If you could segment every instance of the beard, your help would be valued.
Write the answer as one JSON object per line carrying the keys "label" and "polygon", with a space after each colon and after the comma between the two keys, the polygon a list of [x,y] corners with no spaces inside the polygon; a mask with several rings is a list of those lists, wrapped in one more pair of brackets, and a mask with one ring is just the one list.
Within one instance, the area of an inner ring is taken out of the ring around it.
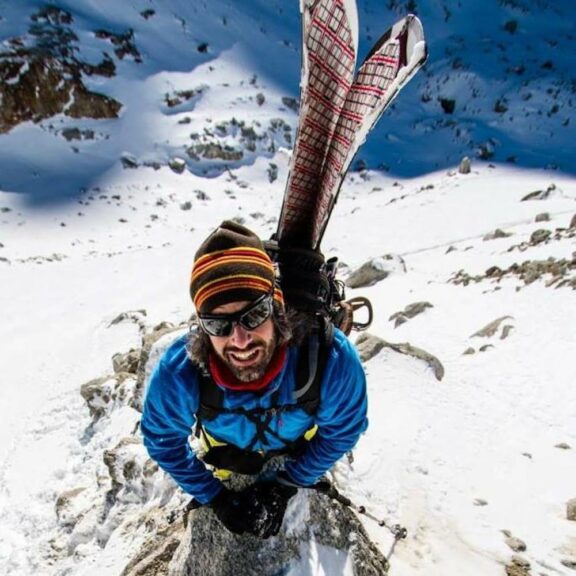
{"label": "beard", "polygon": [[[262,378],[265,374],[275,353],[277,340],[275,336],[268,341],[258,337],[254,337],[253,341],[248,348],[239,349],[233,346],[226,346],[218,356],[230,372],[241,382],[251,382]],[[245,363],[238,360],[234,355],[242,353],[243,357],[254,353],[254,361]]]}

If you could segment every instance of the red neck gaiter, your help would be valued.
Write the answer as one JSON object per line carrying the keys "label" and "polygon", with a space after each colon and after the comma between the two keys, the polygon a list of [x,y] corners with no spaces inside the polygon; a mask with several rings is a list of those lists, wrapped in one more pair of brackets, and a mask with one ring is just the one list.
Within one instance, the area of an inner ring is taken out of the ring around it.
{"label": "red neck gaiter", "polygon": [[274,354],[264,375],[259,379],[247,382],[244,382],[235,377],[229,369],[213,354],[209,354],[209,370],[212,377],[217,384],[231,390],[240,391],[244,391],[259,392],[265,389],[280,373],[284,365],[286,358],[286,346],[281,346]]}

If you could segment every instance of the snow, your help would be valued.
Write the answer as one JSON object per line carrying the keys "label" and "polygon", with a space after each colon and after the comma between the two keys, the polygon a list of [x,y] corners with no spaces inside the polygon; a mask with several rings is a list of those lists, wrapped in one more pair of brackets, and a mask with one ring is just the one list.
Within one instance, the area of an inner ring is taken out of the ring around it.
{"label": "snow", "polygon": [[[545,114],[509,122],[492,114],[494,76],[507,85],[508,97],[522,90],[522,79],[492,68],[492,51],[481,64],[446,83],[444,95],[473,100],[482,112],[463,114],[461,127],[490,138],[489,125],[495,122],[505,149],[489,164],[472,158],[472,174],[456,172],[462,150],[444,126],[435,131],[426,111],[438,102],[420,103],[416,91],[433,84],[434,76],[422,75],[401,97],[366,144],[366,157],[395,166],[389,173],[375,170],[349,174],[322,245],[327,255],[338,255],[351,271],[371,259],[387,264],[387,253],[403,259],[407,269],[394,265],[391,276],[369,288],[348,291],[348,296],[367,295],[376,315],[370,332],[394,343],[408,342],[437,356],[446,370],[440,382],[424,362],[386,349],[367,363],[371,425],[355,450],[353,466],[339,465],[334,475],[343,493],[378,517],[407,526],[408,540],[398,543],[390,560],[393,576],[500,575],[513,556],[502,530],[523,539],[535,573],[571,574],[561,559],[576,560],[576,523],[565,520],[565,503],[576,496],[576,410],[573,356],[576,345],[574,293],[570,287],[545,287],[546,277],[526,285],[516,276],[459,286],[450,281],[460,269],[474,276],[495,265],[503,269],[526,260],[573,258],[576,240],[566,235],[534,246],[527,244],[535,229],[567,229],[576,211],[576,182],[572,157],[573,128]],[[141,70],[119,61],[119,75],[105,85],[105,92],[127,104],[119,121],[73,120],[63,117],[18,127],[0,137],[0,300],[3,312],[0,327],[2,382],[0,389],[0,572],[5,576],[119,574],[144,536],[116,534],[112,518],[104,533],[95,534],[95,518],[85,517],[74,529],[71,556],[64,559],[53,551],[71,543],[58,540],[57,498],[63,493],[102,480],[102,453],[134,430],[139,414],[126,407],[115,411],[94,427],[78,390],[83,383],[112,372],[111,356],[141,344],[137,324],[111,322],[122,312],[146,309],[146,325],[185,322],[192,310],[187,289],[193,254],[207,233],[224,218],[238,217],[266,239],[275,231],[289,160],[285,150],[259,151],[224,171],[208,162],[178,175],[165,166],[157,170],[142,164],[186,156],[191,134],[235,117],[248,123],[282,118],[295,129],[296,115],[282,106],[282,95],[296,95],[299,75],[297,3],[254,2],[251,11],[212,1],[205,31],[193,24],[200,3],[120,3],[59,2],[74,13],[87,57],[102,47],[88,32],[111,22],[120,29],[133,26],[144,60]],[[349,559],[312,542],[289,575],[352,574]],[[29,11],[37,2],[1,3],[0,40],[25,32]],[[389,25],[393,15],[376,2],[363,2],[359,13],[361,45]],[[420,15],[432,45],[429,73],[443,63],[433,50],[450,33],[439,25],[436,2],[427,4]],[[493,2],[477,18],[500,23],[516,18],[524,35],[536,17]],[[389,317],[417,300],[430,302],[433,307],[396,328]],[[544,35],[568,35],[563,9],[547,7]],[[547,73],[530,83],[534,113],[549,106]],[[168,111],[164,94],[206,86],[199,98]],[[49,126],[96,130],[96,140],[67,142]],[[393,543],[387,530],[364,518],[369,534],[386,554]],[[569,61],[547,44],[534,69],[551,56],[560,79]],[[472,336],[491,321],[508,316],[492,337]],[[121,153],[132,154],[141,166],[131,170],[120,167]],[[528,193],[553,186],[545,200],[522,200]],[[195,43],[210,37],[211,55],[198,54]],[[513,234],[505,239],[483,240],[497,228]],[[269,163],[278,165],[278,180],[268,182]],[[157,14],[148,21],[138,13],[151,5]],[[514,43],[509,57],[520,60],[524,50]],[[565,89],[557,96],[567,110],[570,91]],[[520,158],[517,165],[503,163],[512,152]],[[259,91],[267,98],[260,108],[253,100]],[[549,212],[550,222],[534,222],[541,212]],[[461,37],[468,30],[455,9]],[[563,170],[544,170],[553,159]],[[504,325],[513,326],[507,338],[502,338]],[[406,164],[411,177],[400,177]],[[177,124],[186,115],[192,124]]]}

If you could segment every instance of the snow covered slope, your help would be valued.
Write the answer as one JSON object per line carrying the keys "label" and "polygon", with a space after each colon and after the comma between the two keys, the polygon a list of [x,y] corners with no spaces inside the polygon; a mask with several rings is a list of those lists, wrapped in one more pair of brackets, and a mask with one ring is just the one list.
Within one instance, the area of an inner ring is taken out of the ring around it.
{"label": "snow covered slope", "polygon": [[[359,170],[348,177],[323,244],[327,256],[337,254],[346,265],[344,276],[371,258],[382,268],[403,260],[383,282],[348,293],[369,296],[377,314],[371,333],[392,343],[409,343],[436,356],[446,371],[440,382],[426,363],[387,348],[366,363],[370,389],[370,429],[358,445],[352,467],[343,466],[336,477],[343,492],[376,514],[407,525],[410,537],[396,547],[391,563],[393,575],[504,574],[514,554],[510,536],[523,539],[533,574],[571,574],[576,558],[576,524],[566,519],[566,503],[575,497],[576,443],[573,353],[576,343],[574,298],[576,185],[574,181],[571,58],[573,51],[573,10],[569,2],[491,0],[480,5],[447,1],[415,3],[432,48],[428,69],[398,100],[360,154],[374,167],[384,163],[391,172]],[[116,76],[84,76],[86,87],[122,102],[119,119],[76,119],[59,114],[38,123],[28,122],[0,135],[0,361],[3,368],[0,392],[0,572],[8,576],[118,574],[132,556],[131,537],[89,515],[89,494],[101,493],[111,480],[103,459],[104,452],[132,433],[138,413],[120,407],[93,429],[79,386],[112,370],[111,356],[141,344],[137,325],[111,322],[123,312],[145,309],[148,328],[164,321],[185,322],[191,311],[187,288],[193,252],[204,237],[222,218],[238,217],[266,238],[275,230],[289,161],[284,150],[293,144],[299,71],[297,2],[90,2],[56,2],[72,16],[77,60],[97,66],[108,53],[116,68]],[[409,3],[359,1],[362,51]],[[41,3],[0,1],[1,40],[26,36]],[[62,515],[62,495],[74,491],[83,522]],[[387,532],[365,520],[365,526],[385,553],[391,544]],[[322,574],[313,559],[292,567],[292,576]],[[462,175],[454,169],[464,152],[473,157],[472,174]],[[139,53],[115,51],[117,37],[132,39]],[[431,304],[413,318],[399,313],[419,301]],[[137,514],[127,506],[122,521],[136,521]],[[559,170],[527,170],[554,163]],[[516,166],[505,166],[507,156],[516,156]]]}
{"label": "snow covered slope", "polygon": [[[252,0],[236,3],[219,0],[201,2],[140,0],[121,5],[110,0],[54,3],[48,14],[42,2],[31,0],[15,3],[4,0],[0,4],[0,67],[8,61],[22,62],[22,52],[38,48],[53,55],[56,44],[59,62],[64,41],[67,61],[89,91],[115,99],[121,106],[117,119],[70,118],[61,107],[44,119],[17,125],[0,136],[0,186],[8,191],[27,192],[30,201],[44,201],[79,194],[97,184],[123,156],[125,164],[165,165],[172,157],[181,157],[195,174],[214,174],[227,167],[251,164],[257,155],[271,155],[278,146],[292,147],[296,118],[300,59],[298,2]],[[425,71],[407,89],[358,155],[359,163],[407,176],[454,165],[464,154],[531,167],[556,167],[567,172],[573,172],[574,111],[574,79],[572,68],[574,13],[571,3],[540,0],[490,0],[481,4],[446,0],[439,1],[391,0],[388,4],[367,0],[359,3],[361,59],[378,37],[398,17],[414,10],[425,24],[431,54]],[[14,84],[26,77],[26,69],[8,67],[0,72],[6,84]]]}

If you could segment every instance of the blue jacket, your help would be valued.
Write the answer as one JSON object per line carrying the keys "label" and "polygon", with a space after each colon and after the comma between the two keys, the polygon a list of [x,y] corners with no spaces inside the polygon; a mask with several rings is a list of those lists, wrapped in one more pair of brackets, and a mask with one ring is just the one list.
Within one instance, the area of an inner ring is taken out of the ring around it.
{"label": "blue jacket", "polygon": [[[338,459],[355,446],[361,433],[367,429],[367,404],[365,375],[356,350],[341,331],[335,329],[335,335],[329,354],[321,384],[320,405],[315,415],[308,415],[302,408],[281,412],[272,419],[271,428],[286,439],[297,440],[316,423],[319,429],[302,455],[286,463],[286,470],[291,478],[300,485],[310,485],[317,481]],[[152,374],[145,397],[141,427],[145,445],[150,455],[178,484],[185,491],[202,503],[207,503],[221,490],[222,485],[196,456],[188,441],[196,421],[195,415],[199,405],[198,369],[188,358],[186,350],[186,335],[175,341],[164,354]],[[224,390],[224,408],[236,408],[242,406],[249,410],[256,407],[270,407],[273,393],[280,389],[278,404],[291,404],[299,348],[290,347],[282,371],[269,385],[264,393]],[[207,432],[222,441],[244,448],[250,445],[256,433],[255,424],[241,414],[224,413],[202,424]],[[253,450],[277,450],[286,447],[279,439],[269,434],[267,443],[257,442]]]}

